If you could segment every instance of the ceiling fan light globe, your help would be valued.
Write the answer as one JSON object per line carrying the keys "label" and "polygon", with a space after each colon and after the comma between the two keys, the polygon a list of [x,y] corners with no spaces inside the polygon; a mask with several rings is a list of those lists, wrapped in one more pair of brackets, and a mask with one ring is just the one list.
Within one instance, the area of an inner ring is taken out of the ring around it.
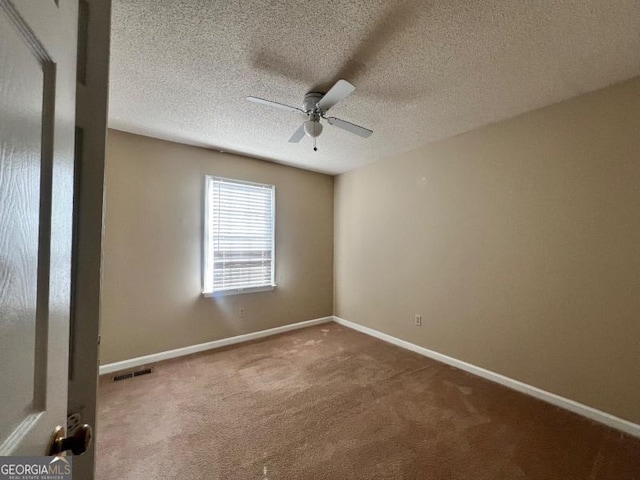
{"label": "ceiling fan light globe", "polygon": [[309,120],[304,123],[304,128],[306,135],[312,138],[318,137],[321,133],[323,129],[322,125],[319,121],[313,120]]}

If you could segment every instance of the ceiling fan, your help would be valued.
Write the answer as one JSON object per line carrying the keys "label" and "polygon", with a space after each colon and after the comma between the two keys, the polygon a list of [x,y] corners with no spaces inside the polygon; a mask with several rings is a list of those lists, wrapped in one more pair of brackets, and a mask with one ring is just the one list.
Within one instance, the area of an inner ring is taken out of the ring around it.
{"label": "ceiling fan", "polygon": [[248,101],[294,112],[299,112],[305,114],[308,118],[293,134],[289,140],[290,143],[297,143],[301,141],[305,134],[314,139],[314,151],[317,151],[315,142],[317,137],[322,133],[323,127],[321,123],[321,119],[326,120],[328,124],[332,125],[364,138],[368,138],[373,132],[373,131],[338,118],[326,116],[327,111],[345,98],[356,89],[349,81],[340,79],[336,82],[326,94],[314,92],[310,92],[305,95],[301,108],[291,106],[251,96],[247,97]]}

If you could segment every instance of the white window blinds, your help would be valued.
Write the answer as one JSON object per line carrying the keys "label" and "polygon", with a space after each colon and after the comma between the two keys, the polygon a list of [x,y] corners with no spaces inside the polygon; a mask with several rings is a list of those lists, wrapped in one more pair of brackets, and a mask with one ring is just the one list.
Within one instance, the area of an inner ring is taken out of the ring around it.
{"label": "white window blinds", "polygon": [[233,293],[263,289],[274,285],[274,186],[213,177],[207,177],[206,199],[205,266],[204,293],[228,292]]}

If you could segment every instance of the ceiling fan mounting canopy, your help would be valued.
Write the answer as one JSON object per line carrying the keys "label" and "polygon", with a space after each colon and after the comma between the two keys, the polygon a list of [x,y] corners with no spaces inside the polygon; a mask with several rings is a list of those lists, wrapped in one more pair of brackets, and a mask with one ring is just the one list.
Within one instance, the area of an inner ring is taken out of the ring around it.
{"label": "ceiling fan mounting canopy", "polygon": [[281,109],[305,114],[308,118],[294,133],[289,140],[290,143],[297,143],[301,141],[305,134],[314,139],[314,150],[318,151],[315,147],[315,138],[319,136],[323,130],[321,119],[326,120],[329,124],[364,138],[368,138],[373,132],[368,129],[334,117],[326,117],[325,115],[328,110],[338,103],[355,90],[354,86],[346,80],[338,80],[326,94],[315,92],[310,92],[306,94],[302,103],[302,108],[299,108],[251,96],[246,99],[252,102]]}

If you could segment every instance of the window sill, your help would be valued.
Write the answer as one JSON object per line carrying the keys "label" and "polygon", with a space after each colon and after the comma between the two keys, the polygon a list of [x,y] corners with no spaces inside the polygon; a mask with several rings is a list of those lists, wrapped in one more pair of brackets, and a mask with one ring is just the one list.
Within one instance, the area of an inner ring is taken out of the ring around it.
{"label": "window sill", "polygon": [[206,291],[202,292],[203,297],[209,298],[212,297],[217,297],[233,295],[271,291],[275,289],[276,285],[266,285],[264,286],[243,288],[231,289],[227,290],[215,291]]}

